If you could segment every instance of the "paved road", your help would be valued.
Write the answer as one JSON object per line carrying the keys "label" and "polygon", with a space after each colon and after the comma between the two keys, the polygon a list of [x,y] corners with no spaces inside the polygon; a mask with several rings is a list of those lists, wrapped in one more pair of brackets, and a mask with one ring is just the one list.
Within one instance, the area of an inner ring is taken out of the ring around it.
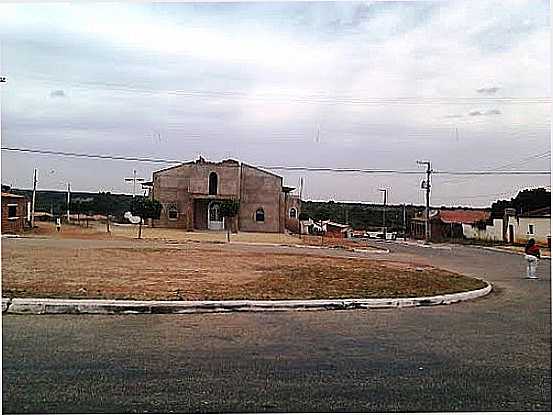
{"label": "paved road", "polygon": [[496,290],[490,296],[470,302],[447,306],[390,310],[266,313],[255,314],[95,316],[3,316],[3,408],[5,412],[336,412],[447,411],[551,411],[551,321],[550,260],[541,261],[537,281],[523,280],[524,265],[520,256],[468,247],[455,247],[451,251],[386,244],[399,257],[419,258],[441,267],[483,277],[494,283]]}

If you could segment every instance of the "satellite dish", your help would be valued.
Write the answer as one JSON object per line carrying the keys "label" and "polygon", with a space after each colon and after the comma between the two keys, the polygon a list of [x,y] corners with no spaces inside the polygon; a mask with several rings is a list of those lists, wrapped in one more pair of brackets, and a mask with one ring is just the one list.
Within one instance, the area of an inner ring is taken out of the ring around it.
{"label": "satellite dish", "polygon": [[139,224],[141,221],[141,217],[137,216],[133,216],[131,212],[125,212],[124,217],[124,218],[129,220],[130,223],[135,224]]}

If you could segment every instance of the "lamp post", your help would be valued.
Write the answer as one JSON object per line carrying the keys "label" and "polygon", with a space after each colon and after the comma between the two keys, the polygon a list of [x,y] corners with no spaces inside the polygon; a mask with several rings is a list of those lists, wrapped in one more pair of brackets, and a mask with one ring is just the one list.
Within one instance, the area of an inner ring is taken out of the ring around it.
{"label": "lamp post", "polygon": [[383,229],[384,239],[386,240],[387,229],[386,228],[386,211],[387,197],[387,193],[388,189],[377,189],[382,192],[383,192],[384,196],[383,207]]}

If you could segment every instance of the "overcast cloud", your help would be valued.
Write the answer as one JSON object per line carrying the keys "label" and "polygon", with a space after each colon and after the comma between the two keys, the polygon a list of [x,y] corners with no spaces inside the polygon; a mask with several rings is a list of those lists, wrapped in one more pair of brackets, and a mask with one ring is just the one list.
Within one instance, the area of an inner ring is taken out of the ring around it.
{"label": "overcast cloud", "polygon": [[[296,165],[417,170],[416,159],[432,160],[435,170],[486,170],[517,161],[509,168],[521,170],[550,170],[550,158],[527,158],[550,150],[550,104],[551,88],[549,6],[547,1],[506,1],[285,3],[103,4],[0,4],[1,73],[9,81],[0,87],[2,96],[1,119],[2,145],[69,151],[189,160],[201,155],[212,161],[230,157],[259,165]],[[145,178],[162,165],[36,156],[2,151],[2,183],[31,188],[33,167],[39,167],[40,188],[61,189],[69,179],[74,190],[128,192],[132,189],[123,180],[134,168]],[[381,202],[379,188],[388,186],[390,203],[425,203],[419,176],[283,174],[286,183],[295,187],[304,176],[306,198]],[[483,206],[498,198],[512,197],[524,187],[549,186],[550,176],[467,177],[435,176],[431,203]]]}

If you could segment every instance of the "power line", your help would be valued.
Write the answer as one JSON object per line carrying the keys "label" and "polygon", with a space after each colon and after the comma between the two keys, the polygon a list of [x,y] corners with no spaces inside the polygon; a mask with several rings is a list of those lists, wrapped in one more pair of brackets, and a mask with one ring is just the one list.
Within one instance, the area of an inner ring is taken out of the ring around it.
{"label": "power line", "polygon": [[[82,158],[118,160],[123,161],[132,161],[169,164],[182,164],[183,160],[174,160],[157,158],[120,156],[105,154],[94,154],[35,149],[11,147],[2,147],[1,150],[19,152]],[[416,175],[420,175],[421,171],[415,170],[377,169],[345,168],[319,167],[295,166],[266,166],[260,165],[256,166],[267,170],[290,171],[324,172],[347,173],[384,174]],[[550,171],[496,171],[492,170],[472,171],[447,171],[433,170],[432,174],[445,175],[527,175],[551,175]]]}
{"label": "power line", "polygon": [[[504,164],[491,168],[485,169],[488,171],[493,171],[491,172],[497,171],[501,169],[527,163],[533,160],[547,158],[551,156],[550,149],[548,151],[531,155],[517,161],[510,162],[506,164]],[[453,179],[447,180],[441,183],[441,185],[455,183],[453,184],[465,183],[474,180],[474,178],[470,179]]]}
{"label": "power line", "polygon": [[393,105],[434,105],[438,104],[471,105],[478,103],[525,104],[551,104],[551,97],[546,96],[536,97],[518,97],[514,96],[498,97],[433,97],[413,96],[391,97],[360,97],[349,94],[332,95],[322,92],[317,92],[301,95],[286,93],[259,93],[253,94],[241,91],[161,89],[159,90],[137,87],[129,85],[100,82],[85,82],[62,80],[35,76],[34,79],[39,81],[61,83],[81,88],[89,89],[93,87],[120,92],[155,94],[166,94],[178,96],[198,98],[234,98],[254,100],[264,100],[271,99],[291,101],[302,103],[367,105],[380,105],[384,104]]}

